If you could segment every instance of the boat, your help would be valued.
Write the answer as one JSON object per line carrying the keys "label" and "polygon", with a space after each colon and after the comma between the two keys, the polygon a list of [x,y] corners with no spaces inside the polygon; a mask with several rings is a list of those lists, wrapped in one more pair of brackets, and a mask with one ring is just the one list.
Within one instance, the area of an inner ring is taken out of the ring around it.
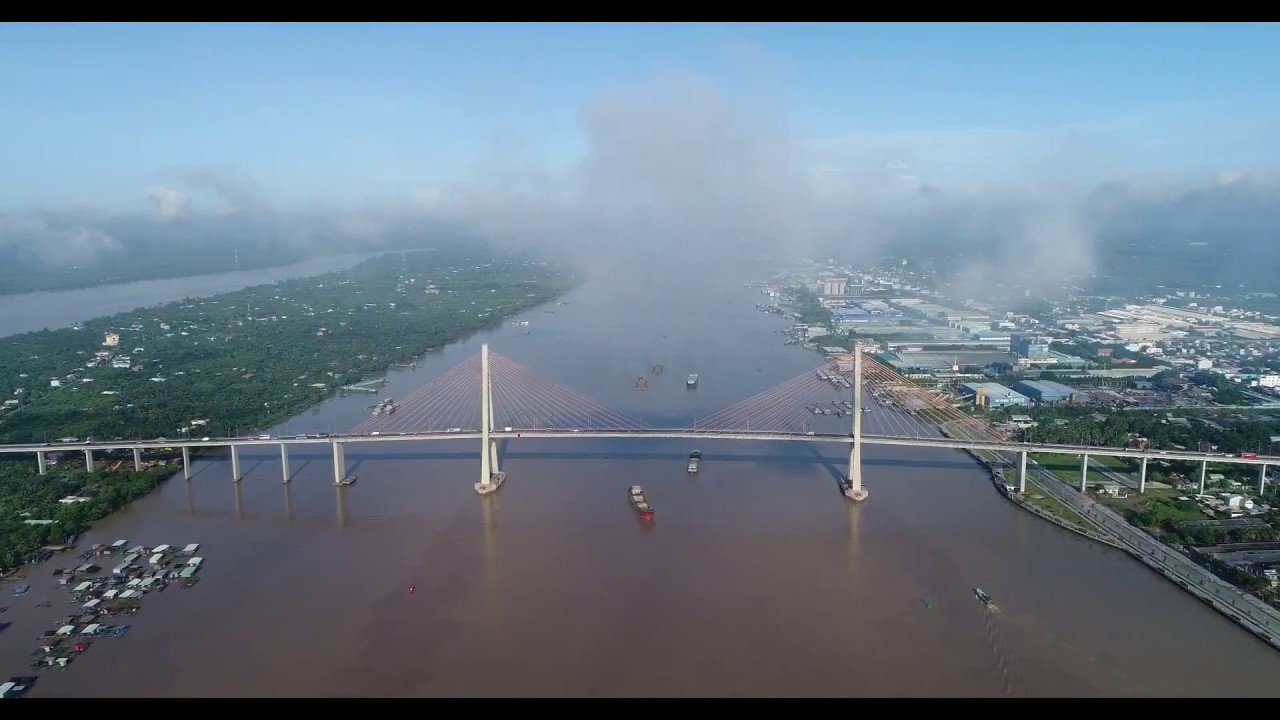
{"label": "boat", "polygon": [[354,475],[350,475],[342,479],[339,484],[345,486],[354,485],[358,480],[358,476]]}
{"label": "boat", "polygon": [[699,472],[702,455],[700,451],[696,450],[690,453],[687,469],[687,473],[697,473]]}
{"label": "boat", "polygon": [[696,387],[698,380],[698,374],[694,373],[689,375],[686,382],[686,387],[690,389]]}
{"label": "boat", "polygon": [[28,584],[24,584],[18,586],[13,589],[13,595],[18,596],[24,595],[29,591],[31,586]]}
{"label": "boat", "polygon": [[993,605],[993,600],[990,595],[989,595],[981,589],[975,587],[973,590],[976,597],[985,605],[989,607]]}
{"label": "boat", "polygon": [[632,504],[640,518],[645,519],[652,519],[654,516],[654,509],[647,501],[640,486],[631,486],[629,496]]}

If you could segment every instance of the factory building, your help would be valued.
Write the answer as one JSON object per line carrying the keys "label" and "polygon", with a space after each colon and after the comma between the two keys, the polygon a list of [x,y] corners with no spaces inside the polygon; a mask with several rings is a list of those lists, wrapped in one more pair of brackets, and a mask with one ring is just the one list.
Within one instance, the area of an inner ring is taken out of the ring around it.
{"label": "factory building", "polygon": [[820,288],[820,294],[826,296],[842,296],[846,294],[848,289],[847,278],[829,278],[822,281]]}
{"label": "factory building", "polygon": [[1014,389],[1035,401],[1041,403],[1051,403],[1070,402],[1077,394],[1073,388],[1053,381],[1045,380],[1023,380],[1014,384]]}
{"label": "factory building", "polygon": [[1024,358],[1035,359],[1043,359],[1048,357],[1050,352],[1050,345],[1047,339],[1031,334],[1020,333],[1011,337],[1011,350]]}
{"label": "factory building", "polygon": [[976,406],[990,408],[1017,405],[1026,405],[1031,403],[1031,399],[1024,395],[998,383],[986,382],[974,382],[961,385],[961,392],[964,397],[972,399]]}

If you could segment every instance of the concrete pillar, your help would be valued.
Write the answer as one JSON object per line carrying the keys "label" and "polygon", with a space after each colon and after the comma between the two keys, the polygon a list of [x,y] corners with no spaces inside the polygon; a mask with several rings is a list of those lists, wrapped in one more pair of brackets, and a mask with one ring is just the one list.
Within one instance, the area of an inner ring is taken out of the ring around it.
{"label": "concrete pillar", "polygon": [[94,465],[93,450],[86,448],[84,451],[85,455],[86,472],[94,472]]}
{"label": "concrete pillar", "polygon": [[862,368],[863,354],[859,345],[855,342],[853,349],[854,357],[854,379],[853,396],[854,413],[848,475],[849,486],[845,493],[846,497],[853,502],[861,502],[866,500],[868,495],[862,484],[862,418],[863,373]]}
{"label": "concrete pillar", "polygon": [[1140,494],[1145,493],[1145,486],[1147,474],[1148,461],[1148,457],[1142,456],[1140,463],[1139,488],[1138,491]]}
{"label": "concrete pillar", "polygon": [[1267,465],[1264,464],[1259,467],[1258,486],[1258,494],[1260,498],[1264,494],[1266,481]]}
{"label": "concrete pillar", "polygon": [[1205,495],[1205,487],[1207,471],[1207,460],[1203,460],[1201,464],[1199,479],[1199,495]]}
{"label": "concrete pillar", "polygon": [[480,478],[476,486],[477,493],[483,493],[488,492],[495,469],[492,465],[492,455],[490,447],[490,435],[492,422],[491,413],[492,409],[490,394],[491,388],[490,384],[488,346],[484,343],[481,350],[481,455]]}
{"label": "concrete pillar", "polygon": [[135,471],[142,471],[142,457],[140,448],[133,448],[133,455],[134,465]]}
{"label": "concrete pillar", "polygon": [[233,482],[239,482],[242,478],[241,469],[240,465],[239,448],[237,445],[232,444],[230,448]]}
{"label": "concrete pillar", "polygon": [[289,461],[289,454],[288,445],[281,443],[280,447],[282,463],[283,482],[287,483],[290,482],[291,477]]}
{"label": "concrete pillar", "polygon": [[1026,489],[1026,484],[1028,457],[1029,453],[1026,451],[1020,451],[1019,456],[1016,475],[1017,479],[1018,492],[1025,495]]}
{"label": "concrete pillar", "polygon": [[182,460],[184,479],[190,480],[191,476],[190,448],[185,446],[181,448],[182,454]]}
{"label": "concrete pillar", "polygon": [[1087,491],[1087,476],[1089,461],[1088,453],[1082,454],[1080,476],[1081,474],[1079,492],[1083,494]]}
{"label": "concrete pillar", "polygon": [[346,467],[343,443],[334,441],[332,445],[334,478],[334,484],[339,486],[346,476]]}
{"label": "concrete pillar", "polygon": [[45,453],[42,451],[37,451],[36,456],[37,454],[38,471],[41,476],[47,473],[47,461]]}

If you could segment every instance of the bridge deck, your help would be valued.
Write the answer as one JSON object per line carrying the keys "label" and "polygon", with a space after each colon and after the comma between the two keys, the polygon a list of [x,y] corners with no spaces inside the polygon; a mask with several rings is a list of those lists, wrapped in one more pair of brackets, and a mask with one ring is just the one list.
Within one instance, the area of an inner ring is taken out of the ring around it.
{"label": "bridge deck", "polygon": [[[477,440],[483,436],[479,431],[457,432],[436,431],[421,433],[380,434],[333,434],[323,437],[261,439],[257,438],[224,438],[211,440],[63,443],[0,446],[0,453],[26,453],[89,450],[97,451],[143,449],[267,446],[341,443],[345,445],[359,443]],[[868,445],[878,445],[1006,452],[1030,452],[1034,453],[1156,459],[1247,465],[1265,465],[1280,464],[1280,457],[1245,458],[1215,454],[1178,451],[1161,451],[1048,444],[970,440],[951,438],[906,437],[864,434],[861,441]],[[535,430],[493,431],[489,436],[494,439],[616,439],[631,438],[751,441],[790,441],[847,444],[854,440],[846,434],[815,434],[792,432],[694,431],[688,429],[604,430]]]}

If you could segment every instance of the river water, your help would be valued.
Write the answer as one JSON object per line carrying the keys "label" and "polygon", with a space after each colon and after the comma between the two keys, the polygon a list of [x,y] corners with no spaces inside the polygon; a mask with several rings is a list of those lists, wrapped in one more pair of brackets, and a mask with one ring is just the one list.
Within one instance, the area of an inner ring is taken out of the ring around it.
{"label": "river water", "polygon": [[[66,671],[45,673],[32,696],[1273,696],[1280,655],[1124,554],[1091,543],[1014,507],[995,492],[980,466],[960,452],[867,446],[864,472],[871,500],[856,508],[839,497],[832,473],[844,470],[841,448],[791,443],[697,443],[705,455],[702,472],[692,479],[683,467],[693,442],[649,440],[511,441],[504,450],[508,484],[492,498],[477,498],[478,441],[349,446],[346,457],[360,484],[335,489],[324,449],[291,452],[293,482],[284,485],[277,451],[243,452],[245,479],[233,484],[227,459],[200,460],[190,483],[178,478],[92,530],[82,542],[202,543],[202,584],[148,596],[125,638],[99,640]],[[427,356],[417,370],[394,372],[386,394],[399,398],[479,351],[480,343],[602,403],[662,426],[680,426],[816,367],[818,355],[780,344],[785,321],[753,310],[761,296],[737,282],[666,283],[660,294],[600,273],[552,314],[530,310],[528,328],[505,326]],[[29,596],[0,598],[14,627],[0,635],[0,659],[11,675],[23,672],[36,637],[70,607],[49,574],[61,558],[33,571]],[[288,433],[350,428],[368,416],[368,397],[346,397],[290,420]],[[637,520],[623,495],[630,484],[642,484],[659,511],[651,525]],[[971,594],[976,584],[994,595],[1000,611],[987,613]],[[666,367],[642,392],[632,384],[655,361]],[[869,412],[865,432],[892,432],[891,419]],[[696,391],[683,388],[691,371],[702,376]],[[59,600],[52,609],[34,607],[43,598]]]}
{"label": "river water", "polygon": [[351,267],[381,253],[364,253],[324,257],[273,268],[202,275],[180,278],[141,281],[64,291],[27,293],[16,295],[0,295],[0,337],[26,332],[65,327],[96,317],[106,316],[139,308],[188,298],[205,297],[281,280],[313,276]]}

